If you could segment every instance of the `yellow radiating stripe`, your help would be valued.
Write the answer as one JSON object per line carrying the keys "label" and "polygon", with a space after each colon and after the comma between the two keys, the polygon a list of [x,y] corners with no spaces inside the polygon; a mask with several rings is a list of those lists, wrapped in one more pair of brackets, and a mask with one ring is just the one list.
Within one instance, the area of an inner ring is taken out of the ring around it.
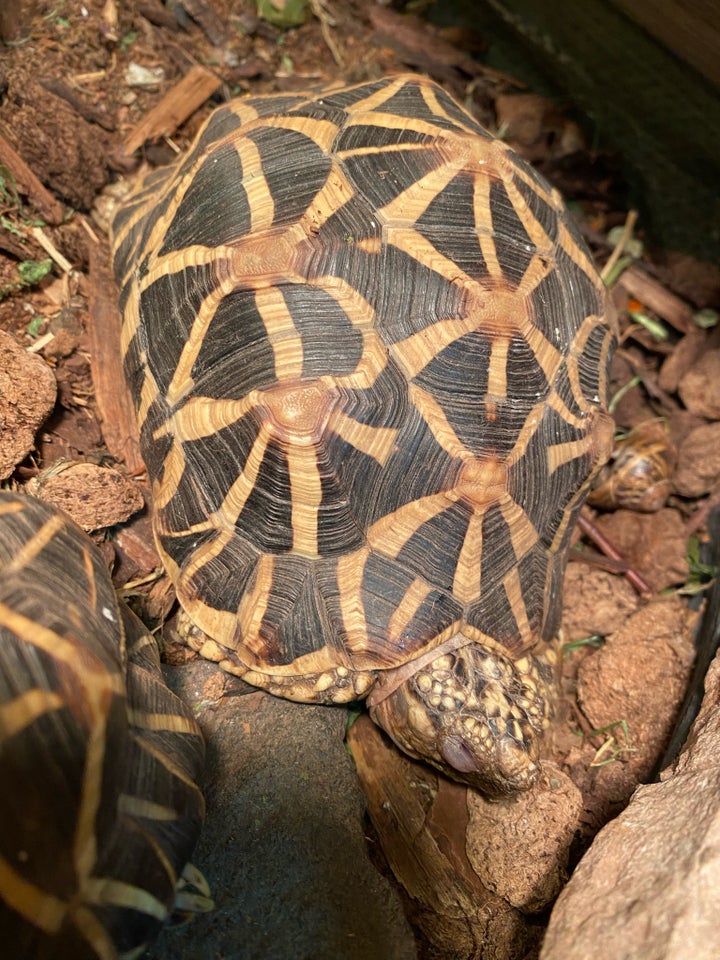
{"label": "yellow radiating stripe", "polygon": [[318,520],[319,508],[322,501],[322,488],[315,447],[291,443],[287,445],[286,453],[290,484],[291,506],[291,523],[293,534],[293,552],[313,558],[318,558]]}
{"label": "yellow radiating stripe", "polygon": [[153,731],[166,731],[176,733],[198,734],[197,726],[193,720],[187,717],[177,714],[149,712],[128,708],[128,719],[131,724],[144,730]]}
{"label": "yellow radiating stripe", "polygon": [[25,511],[29,505],[21,501],[0,501],[0,516],[5,516]]}
{"label": "yellow radiating stripe", "polygon": [[258,404],[260,397],[258,391],[252,391],[240,400],[228,399],[215,399],[211,397],[195,396],[191,398],[174,412],[166,423],[156,432],[156,436],[171,432],[181,441],[194,441],[214,434],[237,422]]}
{"label": "yellow radiating stripe", "polygon": [[[202,544],[192,552],[190,561],[174,577],[178,595],[192,596],[196,591],[191,582],[196,573],[209,563],[222,552],[235,535],[234,527],[221,531],[213,540]],[[211,519],[201,525],[197,524],[187,531],[181,531],[178,535],[182,536],[190,532],[199,532],[203,529],[208,530],[217,530],[217,524]],[[164,565],[168,566],[168,559],[163,551],[162,557]],[[233,614],[227,614],[230,618],[234,619]],[[220,611],[216,611],[218,616]]]}
{"label": "yellow radiating stripe", "polygon": [[210,519],[214,521],[219,528],[234,528],[256,483],[268,445],[272,437],[271,427],[267,423],[263,423],[250,450],[244,466],[242,470],[228,491],[220,507],[212,514]]}
{"label": "yellow radiating stripe", "polygon": [[10,738],[44,714],[60,709],[65,705],[62,697],[54,692],[37,688],[33,688],[18,696],[11,701],[0,704],[0,729],[3,737]]}
{"label": "yellow radiating stripe", "polygon": [[553,383],[557,373],[563,362],[563,355],[526,316],[521,320],[519,331],[533,351],[535,361],[541,366],[548,383]]}
{"label": "yellow radiating stripe", "polygon": [[418,577],[411,583],[390,619],[388,626],[388,640],[397,642],[401,637],[403,632],[416,615],[421,606],[433,589],[427,582]]}
{"label": "yellow radiating stripe", "polygon": [[406,543],[424,523],[444,510],[453,502],[452,491],[434,494],[411,502],[377,521],[368,529],[367,540],[371,547],[379,553],[388,557],[396,557]]}
{"label": "yellow radiating stripe", "polygon": [[353,112],[358,105],[351,105],[344,108],[350,115],[347,122],[346,127],[350,127],[358,125],[379,127],[384,130],[409,130],[435,138],[442,137],[449,140],[453,135],[446,130],[431,122],[417,118],[408,118],[389,113],[377,112],[368,113],[362,112]]}
{"label": "yellow radiating stripe", "polygon": [[[514,180],[514,176],[517,172],[517,167],[513,166],[510,175],[503,177],[506,191],[519,219],[538,252],[551,260],[554,251],[555,245],[534,213],[523,195],[518,188]],[[538,193],[537,184],[533,184],[532,189],[534,195]],[[551,261],[547,267],[551,270],[553,265]]]}
{"label": "yellow radiating stripe", "polygon": [[92,557],[88,548],[83,548],[83,564],[86,576],[88,591],[88,596],[87,603],[89,608],[94,611],[97,605],[97,583],[95,575],[95,569],[93,565]]}
{"label": "yellow radiating stripe", "polygon": [[434,359],[448,346],[463,336],[477,329],[479,325],[478,316],[472,313],[460,319],[443,319],[431,324],[406,338],[391,345],[390,352],[409,380],[419,374],[426,365]]}
{"label": "yellow radiating stripe", "polygon": [[5,575],[15,574],[33,561],[39,554],[67,524],[65,518],[59,514],[54,514],[15,553],[13,557],[4,568]]}
{"label": "yellow radiating stripe", "polygon": [[259,289],[255,293],[255,302],[265,328],[274,356],[275,373],[278,380],[296,379],[302,376],[304,357],[303,343],[281,289],[275,287]]}
{"label": "yellow radiating stripe", "polygon": [[325,183],[312,199],[300,221],[303,226],[305,235],[301,238],[303,242],[307,241],[308,234],[315,235],[326,222],[354,196],[355,190],[340,168],[334,166],[329,172]]}
{"label": "yellow radiating stripe", "polygon": [[373,386],[381,373],[387,365],[388,355],[388,350],[374,331],[362,329],[363,347],[362,354],[354,371],[348,374],[331,378],[329,386],[335,385],[351,389],[367,389]]}
{"label": "yellow radiating stripe", "polygon": [[[218,245],[214,247],[195,244],[160,255],[154,255],[150,260],[147,272],[137,285],[138,293],[143,293],[159,280],[176,275],[179,288],[186,282],[182,275],[188,267],[211,266],[213,274],[219,283],[227,283],[231,270],[231,265],[236,254],[237,244]],[[218,289],[214,285],[207,295],[212,296]]]}
{"label": "yellow radiating stripe", "polygon": [[200,811],[205,807],[202,793],[193,779],[187,774],[185,770],[174,761],[168,753],[162,751],[152,743],[144,739],[141,735],[133,734],[132,738],[136,745],[151,757],[153,761],[167,771],[186,788],[186,792],[195,794]]}
{"label": "yellow radiating stripe", "polygon": [[82,904],[71,911],[74,924],[82,936],[91,947],[98,960],[118,960],[117,950],[103,924],[93,911]]}
{"label": "yellow radiating stripe", "polygon": [[[264,173],[262,156],[255,142],[249,137],[236,138],[233,145],[242,163],[242,184],[246,193],[250,218],[250,234],[267,229],[272,225],[275,215],[275,204]],[[228,189],[233,189],[232,185],[228,185]]]}
{"label": "yellow radiating stripe", "polygon": [[500,510],[509,528],[510,536],[516,558],[519,562],[533,549],[539,538],[537,531],[525,512],[518,504],[506,494],[499,503]]}
{"label": "yellow radiating stripe", "polygon": [[160,921],[164,920],[168,913],[167,907],[145,889],[111,878],[92,877],[88,879],[83,888],[83,893],[87,902],[101,906],[124,907],[143,913]]}
{"label": "yellow radiating stripe", "polygon": [[586,275],[591,281],[597,290],[601,290],[604,294],[604,288],[598,274],[597,270],[592,262],[583,250],[579,247],[577,243],[570,234],[566,227],[561,220],[558,223],[559,227],[558,234],[558,243],[567,254]]}
{"label": "yellow radiating stripe", "polygon": [[517,625],[521,640],[526,643],[531,639],[532,633],[529,622],[518,568],[513,566],[503,580],[503,584],[509,604]]}
{"label": "yellow radiating stripe", "polygon": [[251,589],[247,590],[243,596],[238,611],[238,621],[240,625],[242,641],[249,649],[262,657],[264,650],[264,644],[260,632],[260,628],[267,609],[269,599],[272,588],[274,571],[274,555],[268,554],[262,554],[259,558],[255,573],[255,580]]}
{"label": "yellow radiating stripe", "polygon": [[111,673],[89,651],[85,651],[81,660],[78,655],[79,643],[69,641],[61,635],[24,616],[7,605],[0,602],[0,626],[9,630],[25,642],[44,651],[52,658],[69,666],[88,695],[88,705],[93,708],[106,692],[110,692],[120,694],[124,694],[124,681],[119,669],[117,673]]}
{"label": "yellow radiating stripe", "polygon": [[488,364],[487,400],[507,399],[507,363],[510,341],[507,337],[497,336],[491,339],[490,356]]}
{"label": "yellow radiating stripe", "polygon": [[96,862],[97,852],[96,820],[101,799],[106,746],[107,714],[110,708],[110,696],[98,694],[95,703],[95,719],[90,727],[86,748],[80,804],[73,841],[73,859],[76,871],[81,883],[91,872]]}
{"label": "yellow radiating stripe", "polygon": [[[429,172],[417,180],[377,211],[380,217],[391,226],[398,224],[414,225],[427,208],[457,175],[465,164],[464,157],[462,163],[453,163],[447,162]],[[417,248],[419,234],[411,229],[414,238],[413,248]],[[453,263],[455,274],[461,273],[457,265]],[[394,226],[392,234],[403,232]],[[394,236],[390,241],[397,245]],[[440,258],[439,252],[435,251],[435,255]]]}
{"label": "yellow radiating stripe", "polygon": [[592,436],[589,434],[582,438],[564,443],[556,444],[548,446],[547,450],[549,471],[551,474],[561,466],[581,457],[590,452],[592,445]]}
{"label": "yellow radiating stripe", "polygon": [[504,274],[498,260],[494,237],[492,236],[493,222],[490,201],[490,191],[493,180],[486,169],[481,169],[474,177],[473,200],[474,218],[479,234],[478,238],[480,249],[489,277],[498,282],[504,282]]}
{"label": "yellow radiating stripe", "polygon": [[574,414],[567,406],[554,388],[546,400],[547,405],[557,413],[570,425],[578,429],[583,429],[586,424],[586,420],[583,416]]}
{"label": "yellow radiating stripe", "polygon": [[458,285],[469,294],[473,294],[478,297],[487,298],[488,290],[463,271],[455,262],[438,251],[431,241],[409,227],[388,226],[386,230],[386,242],[403,251],[426,267],[444,278],[448,283]]}
{"label": "yellow radiating stripe", "polygon": [[4,858],[0,856],[0,897],[5,905],[18,913],[35,926],[49,934],[55,934],[60,928],[67,912],[68,905],[58,898],[41,890],[22,877]]}
{"label": "yellow radiating stripe", "polygon": [[[179,439],[175,437],[163,463],[162,482],[154,481],[153,486],[153,507],[156,517],[175,495],[183,476],[186,465],[184,449]],[[155,433],[155,439],[167,432],[168,423]]]}
{"label": "yellow radiating stripe", "polygon": [[138,285],[133,279],[132,284],[132,292],[128,297],[123,314],[121,330],[121,345],[120,343],[121,362],[125,361],[130,345],[137,332],[140,325],[140,317],[139,313],[140,301]]}
{"label": "yellow radiating stripe", "polygon": [[458,559],[453,582],[453,594],[461,603],[466,604],[478,599],[480,595],[482,551],[483,538],[482,528],[486,507],[477,506],[470,520]]}
{"label": "yellow radiating stripe", "polygon": [[[451,115],[440,105],[437,95],[437,87],[426,82],[419,84],[421,94],[431,113],[444,117],[449,121],[468,133],[473,139],[477,138],[477,132],[474,128],[472,118],[468,113],[467,118],[467,125],[462,123],[455,115]],[[445,128],[438,129],[438,135],[442,136]]]}
{"label": "yellow radiating stripe", "polygon": [[466,459],[472,459],[472,453],[461,441],[450,424],[442,408],[430,393],[411,383],[408,388],[411,399],[425,421],[439,445],[453,458]]}
{"label": "yellow radiating stripe", "polygon": [[[595,315],[590,315],[583,322],[573,339],[572,350],[568,358],[568,367],[569,377],[575,401],[581,410],[590,410],[595,409],[597,404],[602,402],[605,394],[606,361],[612,340],[612,327]],[[600,361],[600,368],[602,379],[599,383],[599,395],[595,404],[586,398],[580,383],[579,360],[586,347],[588,339],[598,326],[603,326],[605,330],[604,341]]]}
{"label": "yellow radiating stripe", "polygon": [[138,429],[141,430],[147,418],[149,410],[152,404],[158,396],[159,392],[157,385],[147,366],[147,358],[144,353],[140,358],[144,371],[143,381],[139,399],[137,403],[137,415]]}
{"label": "yellow radiating stripe", "polygon": [[369,547],[364,547],[337,559],[337,580],[340,606],[344,630],[347,638],[346,643],[349,651],[367,652],[369,645],[367,623],[362,597],[362,583],[365,565],[370,554]]}
{"label": "yellow radiating stripe", "polygon": [[339,127],[331,121],[297,115],[293,116],[281,116],[272,117],[268,125],[275,129],[286,129],[295,131],[314,141],[321,150],[327,154],[331,152],[333,144],[339,131]]}
{"label": "yellow radiating stripe", "polygon": [[375,317],[375,312],[368,300],[364,298],[357,288],[349,282],[338,276],[326,274],[306,279],[308,286],[320,288],[337,302],[353,326],[361,329],[365,328],[369,331],[374,329]]}
{"label": "yellow radiating stripe", "polygon": [[355,114],[359,114],[363,117],[368,113],[377,111],[377,108],[390,99],[408,82],[408,75],[400,75],[392,81],[382,86],[377,90],[360,100],[348,105],[343,109],[353,118]]}
{"label": "yellow radiating stripe", "polygon": [[416,151],[420,152],[428,150],[428,143],[401,143],[388,144],[377,146],[364,146],[338,151],[335,155],[338,159],[343,160],[360,156],[377,155],[384,155],[396,152]]}
{"label": "yellow radiating stripe", "polygon": [[362,423],[346,415],[342,410],[335,409],[328,422],[328,429],[339,436],[358,450],[376,460],[381,466],[385,465],[394,448],[399,430],[395,428],[376,427]]}
{"label": "yellow radiating stripe", "polygon": [[502,147],[505,155],[504,159],[507,170],[507,174],[503,178],[506,183],[514,176],[521,180],[535,193],[540,197],[557,213],[561,212],[564,206],[559,194],[554,188],[547,189],[533,177],[531,173],[525,171],[508,157],[509,149],[506,144],[496,141],[498,146]]}
{"label": "yellow radiating stripe", "polygon": [[171,381],[167,390],[167,399],[170,404],[174,405],[185,396],[190,393],[194,385],[192,377],[192,369],[196,362],[204,341],[206,333],[218,307],[227,294],[231,292],[235,285],[234,281],[227,278],[223,282],[219,282],[215,288],[207,295],[200,305],[193,321],[192,327],[187,337]]}
{"label": "yellow radiating stripe", "polygon": [[117,809],[119,813],[134,817],[166,822],[171,822],[179,819],[178,811],[174,808],[154,802],[145,798],[126,794],[121,794],[118,799]]}

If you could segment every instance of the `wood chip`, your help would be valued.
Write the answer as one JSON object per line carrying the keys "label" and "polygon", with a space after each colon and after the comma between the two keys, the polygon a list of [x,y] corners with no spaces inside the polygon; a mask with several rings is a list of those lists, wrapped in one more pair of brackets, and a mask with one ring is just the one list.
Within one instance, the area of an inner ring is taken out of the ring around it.
{"label": "wood chip", "polygon": [[6,168],[12,177],[19,192],[25,196],[46,222],[52,225],[58,225],[63,222],[64,214],[63,206],[45,187],[14,148],[4,137],[0,134],[0,164]]}
{"label": "wood chip", "polygon": [[143,119],[126,138],[122,148],[125,157],[129,157],[146,142],[170,135],[203,103],[220,87],[222,80],[202,66],[194,66],[188,73]]}
{"label": "wood chip", "polygon": [[190,17],[198,24],[212,44],[217,47],[229,42],[229,32],[224,22],[205,0],[181,0],[181,6]]}
{"label": "wood chip", "polygon": [[627,268],[622,274],[618,283],[630,296],[639,301],[676,329],[683,333],[688,333],[694,329],[692,310],[687,303],[668,290],[658,281],[643,270],[640,266],[635,264]]}
{"label": "wood chip", "polygon": [[117,302],[117,289],[109,267],[109,252],[104,244],[97,245],[89,244],[89,277],[90,281],[89,304],[91,323],[88,331],[91,355],[91,369],[98,411],[102,424],[103,436],[108,449],[116,459],[124,461],[130,473],[142,472],[145,468],[140,452],[134,408],[122,372],[120,336],[121,320]]}

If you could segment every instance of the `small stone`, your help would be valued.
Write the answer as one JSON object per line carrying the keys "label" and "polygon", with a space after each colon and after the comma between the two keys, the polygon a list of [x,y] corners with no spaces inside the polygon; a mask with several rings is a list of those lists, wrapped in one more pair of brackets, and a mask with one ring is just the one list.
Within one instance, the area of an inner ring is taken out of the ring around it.
{"label": "small stone", "polygon": [[678,390],[680,396],[687,409],[695,414],[713,420],[720,420],[720,348],[706,351],[680,379]]}
{"label": "small stone", "polygon": [[720,481],[720,422],[695,427],[680,444],[678,465],[673,480],[676,491],[682,496],[693,498],[704,496]]}
{"label": "small stone", "polygon": [[9,478],[16,467],[34,447],[36,433],[53,409],[57,391],[56,381],[52,369],[43,359],[26,351],[9,334],[0,331],[0,481]]}
{"label": "small stone", "polygon": [[104,468],[94,464],[69,461],[59,461],[42,472],[27,484],[27,492],[67,512],[78,525],[88,532],[122,523],[144,506],[144,499],[139,486],[112,468]]}

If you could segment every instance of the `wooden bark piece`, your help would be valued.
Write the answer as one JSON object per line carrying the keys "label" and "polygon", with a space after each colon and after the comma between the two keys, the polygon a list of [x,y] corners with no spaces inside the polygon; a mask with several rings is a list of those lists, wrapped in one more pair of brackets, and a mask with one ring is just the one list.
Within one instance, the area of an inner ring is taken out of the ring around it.
{"label": "wooden bark piece", "polygon": [[140,452],[134,409],[124,378],[122,368],[120,340],[121,319],[117,304],[117,291],[109,266],[109,253],[103,244],[91,244],[89,260],[90,294],[89,300],[91,321],[89,332],[92,376],[103,434],[108,450],[116,459],[124,461],[130,473],[142,472],[145,468]]}
{"label": "wooden bark piece", "polygon": [[124,155],[130,156],[148,140],[154,140],[172,133],[221,85],[221,79],[203,67],[196,65],[187,74],[143,119],[130,133],[125,140],[122,150]]}
{"label": "wooden bark piece", "polygon": [[631,296],[638,300],[653,311],[679,331],[686,334],[691,333],[695,328],[693,322],[692,311],[688,304],[665,287],[657,280],[644,271],[640,265],[632,265],[626,269],[620,277],[619,284]]}
{"label": "wooden bark piece", "polygon": [[0,165],[6,168],[12,177],[19,192],[27,197],[31,204],[48,224],[55,225],[62,223],[64,215],[63,206],[46,188],[10,143],[0,135]]}
{"label": "wooden bark piece", "polygon": [[466,788],[437,777],[423,765],[408,760],[389,742],[367,716],[361,716],[349,730],[348,739],[367,800],[369,813],[386,857],[396,877],[413,901],[416,921],[428,939],[447,958],[492,958],[533,957],[538,935],[538,927],[500,897],[496,897],[485,888],[471,865],[466,852],[467,832],[469,820]]}

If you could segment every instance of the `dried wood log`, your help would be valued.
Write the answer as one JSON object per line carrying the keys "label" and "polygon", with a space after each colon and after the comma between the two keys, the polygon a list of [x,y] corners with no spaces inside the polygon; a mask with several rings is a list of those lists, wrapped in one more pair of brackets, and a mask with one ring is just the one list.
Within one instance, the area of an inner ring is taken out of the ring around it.
{"label": "dried wood log", "polygon": [[50,193],[7,139],[0,135],[0,164],[6,168],[12,177],[19,192],[25,196],[46,222],[52,225],[58,225],[63,222],[64,212],[62,204]]}
{"label": "dried wood log", "polygon": [[632,265],[623,272],[619,280],[619,284],[629,295],[642,303],[676,329],[683,333],[688,333],[695,329],[690,306],[683,300],[667,289],[661,283],[646,272],[638,265]]}
{"label": "dried wood log", "polygon": [[120,339],[121,319],[117,304],[117,290],[109,266],[109,252],[103,244],[89,244],[89,272],[90,288],[89,303],[91,322],[88,332],[91,355],[91,369],[99,416],[102,422],[103,437],[109,451],[116,459],[124,461],[130,473],[137,473],[145,470],[140,451],[134,409],[122,372]]}
{"label": "dried wood log", "polygon": [[125,157],[129,157],[146,142],[172,134],[221,84],[221,79],[202,66],[194,66],[180,82],[171,90],[160,101],[127,136],[123,144],[122,152]]}
{"label": "dried wood log", "polygon": [[40,81],[40,85],[49,92],[64,100],[81,116],[86,120],[96,124],[108,131],[114,131],[116,127],[115,121],[105,109],[88,102],[67,84],[58,79],[48,78]]}

